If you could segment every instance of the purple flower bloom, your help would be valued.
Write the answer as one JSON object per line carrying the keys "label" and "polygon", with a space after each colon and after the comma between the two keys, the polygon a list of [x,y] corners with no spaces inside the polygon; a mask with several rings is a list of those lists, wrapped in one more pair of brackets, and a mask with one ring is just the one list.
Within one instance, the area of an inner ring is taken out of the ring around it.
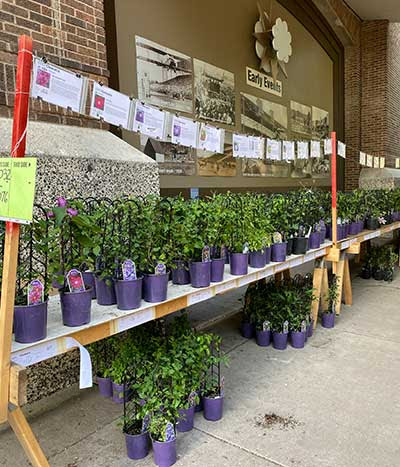
{"label": "purple flower bloom", "polygon": [[54,216],[54,212],[52,211],[48,211],[47,214],[47,218],[53,218]]}
{"label": "purple flower bloom", "polygon": [[165,434],[165,441],[168,442],[174,440],[176,437],[174,427],[172,423],[170,422],[169,421],[166,425]]}
{"label": "purple flower bloom", "polygon": [[57,203],[58,207],[65,208],[67,205],[67,201],[64,197],[60,197],[57,199]]}
{"label": "purple flower bloom", "polygon": [[78,214],[78,210],[77,210],[73,208],[67,208],[67,213],[72,217],[77,215]]}

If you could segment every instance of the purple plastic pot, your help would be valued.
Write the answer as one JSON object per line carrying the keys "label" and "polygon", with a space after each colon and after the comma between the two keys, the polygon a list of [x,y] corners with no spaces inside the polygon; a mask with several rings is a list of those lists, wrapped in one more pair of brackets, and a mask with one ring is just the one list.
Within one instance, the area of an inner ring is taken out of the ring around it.
{"label": "purple plastic pot", "polygon": [[[122,404],[124,401],[124,384],[119,384],[112,382],[112,401],[118,404]],[[131,395],[131,391],[127,388],[125,388],[125,401],[128,401]]]}
{"label": "purple plastic pot", "polygon": [[286,255],[289,256],[293,254],[293,248],[294,240],[293,238],[289,238],[288,240],[287,238],[287,248]]}
{"label": "purple plastic pot", "polygon": [[97,376],[97,382],[100,395],[104,397],[112,397],[113,395],[112,385],[111,378],[107,377],[108,378],[105,378]]}
{"label": "purple plastic pot", "polygon": [[326,228],[326,234],[325,238],[330,239],[328,240],[332,240],[332,227],[331,225],[327,225]]}
{"label": "purple plastic pot", "polygon": [[273,347],[278,350],[285,350],[287,347],[288,337],[288,333],[284,333],[273,331],[272,334]]}
{"label": "purple plastic pot", "polygon": [[89,271],[86,271],[82,273],[82,275],[83,279],[86,286],[92,287],[92,299],[96,299],[96,292],[95,279],[95,275],[93,272]]}
{"label": "purple plastic pot", "polygon": [[60,298],[63,324],[71,327],[84,325],[90,322],[91,314],[92,288],[90,288],[83,292],[70,292],[60,291]]}
{"label": "purple plastic pot", "polygon": [[223,415],[223,410],[224,396],[220,396],[216,398],[203,397],[204,409],[204,418],[210,421],[217,421],[221,419]]}
{"label": "purple plastic pot", "polygon": [[96,293],[97,303],[100,305],[111,305],[116,304],[116,296],[113,282],[111,278],[107,279],[101,279],[95,275]]}
{"label": "purple plastic pot", "polygon": [[266,247],[265,250],[265,263],[266,265],[270,263],[271,261],[271,247]]}
{"label": "purple plastic pot", "polygon": [[350,224],[345,224],[344,227],[344,238],[347,238],[349,236],[350,228]]}
{"label": "purple plastic pot", "polygon": [[333,328],[335,324],[335,313],[325,313],[325,311],[322,315],[322,327],[327,328]]}
{"label": "purple plastic pot", "polygon": [[167,297],[168,284],[169,276],[169,272],[164,274],[157,275],[153,274],[145,274],[143,282],[143,297],[146,302],[154,303],[159,302],[165,301]]}
{"label": "purple plastic pot", "polygon": [[320,245],[324,243],[326,238],[327,232],[327,230],[325,226],[323,229],[322,227],[319,233],[320,235]]}
{"label": "purple plastic pot", "polygon": [[125,433],[125,438],[128,458],[136,460],[145,458],[148,455],[150,447],[150,438],[148,432],[135,435]]}
{"label": "purple plastic pot", "polygon": [[308,248],[308,238],[304,237],[295,237],[294,239],[293,250],[293,254],[296,255],[301,255],[305,254]]}
{"label": "purple plastic pot", "polygon": [[225,258],[219,258],[217,259],[212,259],[211,262],[211,282],[220,282],[223,280],[224,274],[225,262]]}
{"label": "purple plastic pot", "polygon": [[186,432],[192,430],[194,426],[194,420],[195,406],[193,406],[187,409],[179,409],[179,417],[177,421],[177,431],[182,432]]}
{"label": "purple plastic pot", "polygon": [[142,289],[143,279],[144,278],[140,277],[134,280],[119,280],[115,281],[115,291],[117,303],[117,308],[121,310],[130,310],[135,309],[140,307],[142,296]]}
{"label": "purple plastic pot", "polygon": [[291,344],[293,348],[304,348],[306,335],[306,332],[298,331],[292,331],[291,330],[290,335]]}
{"label": "purple plastic pot", "polygon": [[195,413],[201,412],[203,409],[203,398],[200,391],[197,391],[197,394],[199,398],[199,403],[195,405]]}
{"label": "purple plastic pot", "polygon": [[286,257],[287,248],[287,244],[288,243],[285,242],[281,243],[277,243],[272,245],[271,250],[271,261],[274,262],[281,262],[285,261]]}
{"label": "purple plastic pot", "polygon": [[261,250],[257,251],[253,251],[249,253],[249,265],[253,268],[264,268],[266,264],[266,257],[265,252],[264,250]]}
{"label": "purple plastic pot", "polygon": [[271,331],[269,330],[263,331],[265,330],[256,330],[256,340],[258,345],[261,346],[266,347],[270,345],[271,339]]}
{"label": "purple plastic pot", "polygon": [[313,332],[314,328],[313,324],[314,324],[313,320],[312,320],[309,325],[307,329],[307,337],[309,338],[313,336]]}
{"label": "purple plastic pot", "polygon": [[255,332],[255,328],[254,324],[247,322],[242,322],[240,326],[241,333],[243,337],[247,339],[252,339],[250,338],[254,337]]}
{"label": "purple plastic pot", "polygon": [[308,241],[308,245],[309,249],[316,249],[320,247],[320,240],[321,242],[320,232],[315,232],[311,233]]}
{"label": "purple plastic pot", "polygon": [[18,306],[14,306],[14,320],[13,325],[16,342],[23,343],[31,343],[39,341],[45,338],[47,334],[47,312],[48,302],[47,301],[34,305]]}
{"label": "purple plastic pot", "polygon": [[246,275],[248,272],[248,254],[246,253],[231,253],[230,258],[230,273],[233,275]]}
{"label": "purple plastic pot", "polygon": [[211,278],[211,261],[204,262],[190,262],[189,266],[191,282],[192,287],[199,288],[206,287],[210,286]]}
{"label": "purple plastic pot", "polygon": [[152,439],[153,452],[155,464],[161,467],[168,467],[176,463],[177,458],[176,449],[176,439],[166,442],[160,442]]}
{"label": "purple plastic pot", "polygon": [[351,222],[349,228],[349,235],[357,235],[359,232],[359,226],[358,222]]}
{"label": "purple plastic pot", "polygon": [[185,285],[190,283],[190,278],[189,269],[187,263],[187,262],[180,260],[176,260],[172,262],[174,263],[176,267],[172,269],[172,283],[178,285]]}

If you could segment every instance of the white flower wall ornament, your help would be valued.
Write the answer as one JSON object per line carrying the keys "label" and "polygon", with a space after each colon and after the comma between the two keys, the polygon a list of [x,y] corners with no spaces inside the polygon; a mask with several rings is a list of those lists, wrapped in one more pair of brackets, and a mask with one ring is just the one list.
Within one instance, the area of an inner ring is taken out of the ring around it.
{"label": "white flower wall ornament", "polygon": [[289,63],[289,59],[292,54],[292,49],[291,44],[292,38],[291,34],[288,30],[287,23],[280,18],[278,18],[272,28],[273,41],[272,42],[273,47],[277,54],[277,58],[285,63]]}

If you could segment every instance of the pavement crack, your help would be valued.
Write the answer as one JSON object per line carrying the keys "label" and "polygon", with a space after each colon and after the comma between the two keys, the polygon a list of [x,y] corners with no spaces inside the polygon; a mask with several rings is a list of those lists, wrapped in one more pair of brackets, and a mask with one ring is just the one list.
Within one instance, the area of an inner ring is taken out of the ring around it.
{"label": "pavement crack", "polygon": [[386,338],[382,336],[375,335],[371,335],[360,333],[355,332],[353,331],[343,330],[340,332],[366,338],[372,339],[376,339],[385,342],[390,342],[396,344],[400,344],[400,342],[389,338]]}

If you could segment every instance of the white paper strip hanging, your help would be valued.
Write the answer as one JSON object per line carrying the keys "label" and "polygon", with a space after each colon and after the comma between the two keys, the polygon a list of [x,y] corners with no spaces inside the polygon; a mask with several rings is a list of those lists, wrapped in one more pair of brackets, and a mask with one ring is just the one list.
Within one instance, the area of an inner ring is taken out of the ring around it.
{"label": "white paper strip hanging", "polygon": [[224,148],[225,130],[203,123],[202,122],[200,126],[199,135],[198,148],[202,150],[224,154]]}
{"label": "white paper strip hanging", "polygon": [[81,76],[63,69],[51,64],[43,62],[40,58],[34,57],[33,72],[33,79],[31,89],[31,96],[35,98],[39,98],[51,104],[57,105],[66,109],[70,109],[75,112],[84,113],[85,110],[88,82],[87,78]]}
{"label": "white paper strip hanging", "polygon": [[295,158],[295,145],[294,141],[283,141],[282,144],[282,154],[283,160],[285,160],[288,162],[293,161]]}
{"label": "white paper strip hanging", "polygon": [[366,163],[367,167],[368,167],[372,168],[373,166],[373,156],[368,154],[367,155],[367,165]]}
{"label": "white paper strip hanging", "polygon": [[396,169],[400,168],[400,159],[398,158],[396,158],[395,163],[395,167]]}
{"label": "white paper strip hanging", "polygon": [[332,153],[332,139],[329,138],[324,140],[324,155],[331,155]]}
{"label": "white paper strip hanging", "polygon": [[373,161],[373,168],[379,168],[380,163],[380,159],[379,156],[374,156]]}
{"label": "white paper strip hanging", "polygon": [[155,139],[163,140],[165,137],[165,112],[156,108],[150,106],[139,101],[136,101],[132,128],[133,130],[149,136]]}
{"label": "white paper strip hanging", "polygon": [[311,141],[310,146],[311,159],[312,158],[317,158],[321,157],[321,145],[320,141]]}
{"label": "white paper strip hanging", "polygon": [[380,157],[380,162],[379,166],[381,169],[385,168],[385,157]]}
{"label": "white paper strip hanging", "polygon": [[101,119],[113,125],[119,126],[125,129],[132,129],[133,112],[135,105],[132,99],[125,95],[108,87],[95,82],[94,83],[90,111],[90,116],[94,118]]}
{"label": "white paper strip hanging", "polygon": [[360,152],[359,157],[359,161],[360,165],[361,165],[365,166],[366,164],[366,153],[361,151]]}
{"label": "white paper strip hanging", "polygon": [[172,130],[171,139],[172,143],[177,144],[188,147],[195,148],[197,145],[199,123],[187,118],[173,115],[172,120]]}
{"label": "white paper strip hanging", "polygon": [[276,161],[280,161],[281,159],[281,153],[282,151],[281,146],[281,142],[277,140],[271,139],[268,138],[266,144],[266,158],[270,160]]}
{"label": "white paper strip hanging", "polygon": [[340,141],[338,141],[337,144],[337,151],[339,156],[343,158],[346,158],[346,145]]}
{"label": "white paper strip hanging", "polygon": [[297,144],[297,158],[301,160],[308,159],[309,157],[309,146],[308,142],[302,141],[298,141]]}

